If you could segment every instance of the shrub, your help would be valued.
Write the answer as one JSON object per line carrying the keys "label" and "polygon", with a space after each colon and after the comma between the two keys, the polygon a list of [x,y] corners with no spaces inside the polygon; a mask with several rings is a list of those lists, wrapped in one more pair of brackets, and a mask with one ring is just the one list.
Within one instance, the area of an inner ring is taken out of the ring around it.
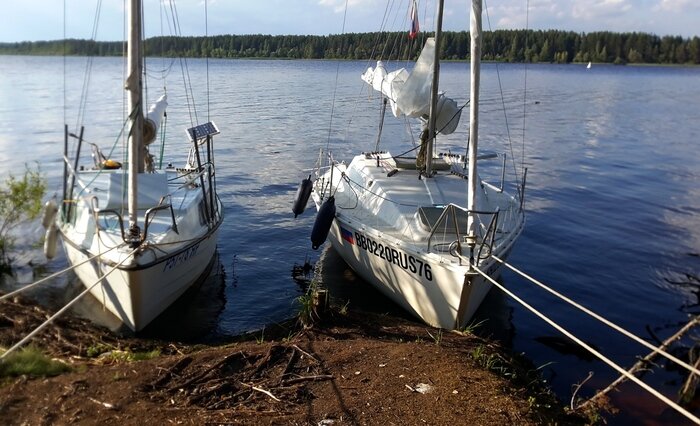
{"label": "shrub", "polygon": [[22,178],[18,179],[10,174],[0,189],[0,272],[10,272],[10,264],[9,251],[14,247],[14,238],[9,232],[19,223],[37,218],[42,210],[42,200],[47,187],[46,179],[41,175],[38,165],[36,171],[27,167]]}

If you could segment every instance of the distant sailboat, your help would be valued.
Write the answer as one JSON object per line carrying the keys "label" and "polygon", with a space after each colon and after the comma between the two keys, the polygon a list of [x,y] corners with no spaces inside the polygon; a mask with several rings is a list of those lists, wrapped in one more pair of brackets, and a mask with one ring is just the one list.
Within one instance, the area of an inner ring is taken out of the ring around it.
{"label": "distant sailboat", "polygon": [[593,64],[589,61],[586,68],[589,69],[590,69],[592,65]]}

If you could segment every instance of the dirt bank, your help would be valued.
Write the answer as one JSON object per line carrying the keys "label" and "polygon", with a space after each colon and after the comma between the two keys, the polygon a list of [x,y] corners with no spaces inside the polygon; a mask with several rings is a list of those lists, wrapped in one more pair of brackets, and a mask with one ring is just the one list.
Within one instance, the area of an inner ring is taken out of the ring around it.
{"label": "dirt bank", "polygon": [[[0,417],[4,424],[164,424],[168,422],[190,424],[218,423],[241,424],[399,424],[403,425],[434,424],[582,424],[581,418],[568,415],[547,390],[537,385],[531,368],[512,359],[493,343],[472,335],[445,332],[400,319],[353,311],[342,314],[336,311],[312,328],[302,329],[290,323],[214,346],[192,345],[114,335],[81,319],[65,317],[41,332],[33,342],[45,352],[74,366],[72,372],[49,378],[16,377],[5,380],[0,389]],[[42,309],[17,299],[12,303],[0,302],[0,346],[8,348],[49,315]],[[127,362],[117,350],[133,353],[160,350],[160,355],[150,360]],[[98,357],[90,357],[98,348],[113,350]]]}

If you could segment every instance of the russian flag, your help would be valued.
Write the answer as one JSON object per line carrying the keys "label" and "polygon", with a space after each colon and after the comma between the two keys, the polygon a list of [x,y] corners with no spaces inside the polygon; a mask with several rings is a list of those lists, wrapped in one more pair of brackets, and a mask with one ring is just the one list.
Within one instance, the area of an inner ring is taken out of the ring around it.
{"label": "russian flag", "polygon": [[417,7],[416,2],[417,1],[413,0],[410,14],[411,22],[411,28],[409,34],[409,38],[413,40],[418,35],[419,29],[419,24],[417,12]]}
{"label": "russian flag", "polygon": [[354,245],[354,240],[353,233],[350,231],[342,227],[340,227],[341,235],[342,239],[343,239]]}

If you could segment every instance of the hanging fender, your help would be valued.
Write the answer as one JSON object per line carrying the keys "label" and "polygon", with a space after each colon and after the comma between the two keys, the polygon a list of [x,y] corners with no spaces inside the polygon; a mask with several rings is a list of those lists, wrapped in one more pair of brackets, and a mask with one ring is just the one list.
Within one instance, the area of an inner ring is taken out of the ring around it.
{"label": "hanging fender", "polygon": [[49,199],[44,205],[44,209],[41,222],[43,227],[47,229],[53,224],[58,208],[56,203],[53,199]]}
{"label": "hanging fender", "polygon": [[47,259],[51,259],[55,257],[56,253],[58,228],[53,222],[47,229],[45,234],[44,247],[44,253]]}
{"label": "hanging fender", "polygon": [[331,226],[335,217],[336,211],[335,200],[333,196],[330,196],[322,205],[319,210],[312,230],[311,236],[312,248],[315,250],[319,248],[326,240]]}
{"label": "hanging fender", "polygon": [[295,218],[304,212],[309,199],[310,195],[312,191],[312,187],[311,174],[310,176],[302,181],[299,186],[295,197],[292,210]]}

